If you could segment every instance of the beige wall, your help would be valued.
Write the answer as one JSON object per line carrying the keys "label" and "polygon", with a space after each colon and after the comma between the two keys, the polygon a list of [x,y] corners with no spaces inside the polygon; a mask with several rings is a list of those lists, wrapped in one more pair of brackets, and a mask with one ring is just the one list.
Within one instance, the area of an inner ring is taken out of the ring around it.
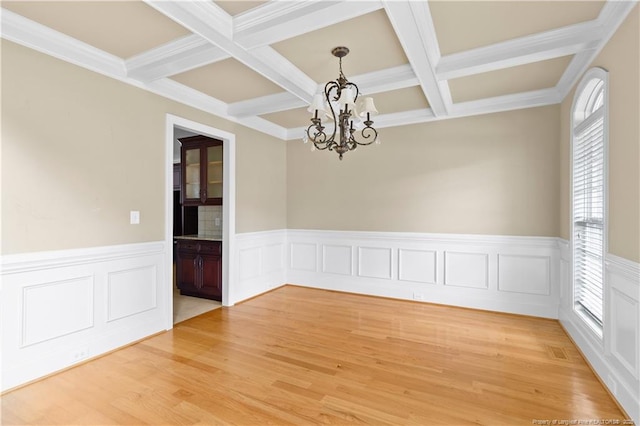
{"label": "beige wall", "polygon": [[[605,47],[591,65],[609,70],[609,213],[608,240],[610,253],[640,263],[640,7],[636,6]],[[561,197],[561,238],[570,239],[570,130],[569,125],[571,108],[574,97],[573,91],[563,102],[561,110],[562,114]]]}
{"label": "beige wall", "polygon": [[559,231],[558,213],[559,179],[557,160],[559,153],[559,105],[547,107],[442,121],[398,128],[381,129],[382,144],[363,147],[354,152],[347,153],[341,162],[333,152],[311,152],[309,146],[299,141],[290,141],[287,154],[288,188],[288,228],[310,229],[453,233],[541,236],[557,236]]}
{"label": "beige wall", "polygon": [[[166,99],[9,42],[2,41],[2,254],[9,254],[48,250],[78,248],[162,240],[164,236],[165,116],[169,113],[236,134],[237,153],[236,231],[243,232],[286,228],[286,144],[282,141]],[[129,225],[129,210],[141,211],[141,225]]]}

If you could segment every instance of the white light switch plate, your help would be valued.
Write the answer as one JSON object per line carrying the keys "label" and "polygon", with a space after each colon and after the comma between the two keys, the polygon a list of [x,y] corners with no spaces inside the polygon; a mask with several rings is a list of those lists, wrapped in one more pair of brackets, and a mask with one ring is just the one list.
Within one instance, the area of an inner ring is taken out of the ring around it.
{"label": "white light switch plate", "polygon": [[130,224],[139,224],[140,222],[140,212],[138,211],[130,211]]}

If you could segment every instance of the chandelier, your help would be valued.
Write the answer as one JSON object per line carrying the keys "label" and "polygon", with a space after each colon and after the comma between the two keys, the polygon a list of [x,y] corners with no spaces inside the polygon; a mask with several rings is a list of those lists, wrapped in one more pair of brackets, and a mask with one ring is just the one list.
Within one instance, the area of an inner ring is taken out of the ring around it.
{"label": "chandelier", "polygon": [[[335,151],[342,161],[343,154],[356,149],[358,145],[369,145],[375,142],[379,143],[378,134],[370,117],[378,113],[371,97],[358,98],[360,93],[357,85],[348,81],[342,70],[342,58],[349,53],[349,48],[340,46],[332,49],[331,53],[339,59],[339,76],[336,80],[327,82],[323,93],[315,95],[312,103],[307,110],[313,114],[311,120],[312,124],[306,129],[303,140],[306,144],[309,140],[313,142],[312,149]],[[323,116],[334,123],[332,132],[328,136],[322,121]],[[357,134],[360,140],[356,139]]]}

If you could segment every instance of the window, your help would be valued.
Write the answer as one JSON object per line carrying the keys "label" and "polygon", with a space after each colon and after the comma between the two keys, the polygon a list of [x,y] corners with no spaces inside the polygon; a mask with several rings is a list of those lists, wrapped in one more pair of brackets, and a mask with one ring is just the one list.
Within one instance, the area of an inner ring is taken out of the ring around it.
{"label": "window", "polygon": [[608,125],[607,96],[607,72],[599,67],[587,71],[576,92],[572,113],[572,240],[574,308],[598,334],[602,334],[603,316],[604,261],[606,245],[607,132]]}

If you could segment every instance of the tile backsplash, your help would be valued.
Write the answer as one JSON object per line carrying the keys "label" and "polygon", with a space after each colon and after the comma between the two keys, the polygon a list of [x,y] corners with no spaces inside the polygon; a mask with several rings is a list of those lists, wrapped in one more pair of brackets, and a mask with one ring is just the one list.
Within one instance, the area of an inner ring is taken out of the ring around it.
{"label": "tile backsplash", "polygon": [[217,237],[222,235],[222,206],[198,206],[198,235]]}

